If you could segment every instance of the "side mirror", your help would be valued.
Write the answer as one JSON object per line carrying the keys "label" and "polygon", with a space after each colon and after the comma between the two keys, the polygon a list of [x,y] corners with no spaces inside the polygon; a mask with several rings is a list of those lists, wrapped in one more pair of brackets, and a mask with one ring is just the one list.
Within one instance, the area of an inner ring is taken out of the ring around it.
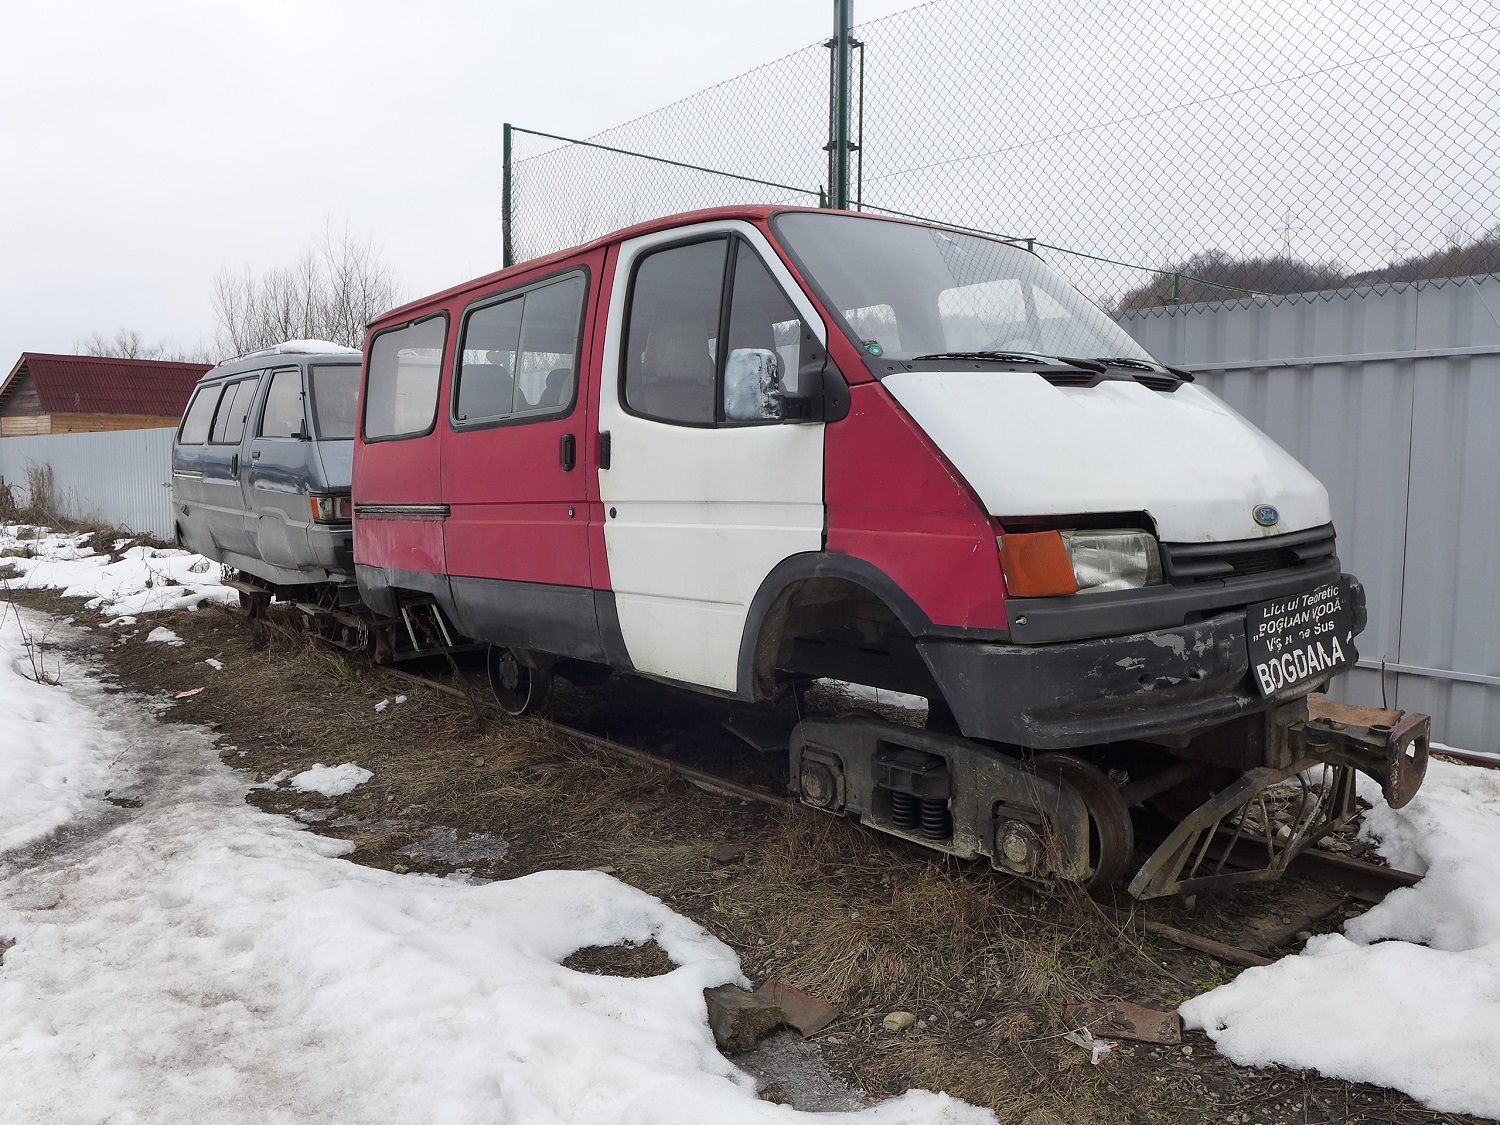
{"label": "side mirror", "polygon": [[768,349],[733,349],[729,354],[725,368],[724,387],[724,412],[727,419],[733,421],[775,421],[784,418],[784,394],[780,357]]}

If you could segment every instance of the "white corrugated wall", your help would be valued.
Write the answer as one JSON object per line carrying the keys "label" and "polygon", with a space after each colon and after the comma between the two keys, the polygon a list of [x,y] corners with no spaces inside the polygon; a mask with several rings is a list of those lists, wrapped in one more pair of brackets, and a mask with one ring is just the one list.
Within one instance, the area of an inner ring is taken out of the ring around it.
{"label": "white corrugated wall", "polygon": [[1347,677],[1342,693],[1352,701],[1379,705],[1382,692],[1381,660],[1386,661],[1385,694],[1390,705],[1431,713],[1438,742],[1500,753],[1500,275],[1250,300],[1222,306],[1185,306],[1121,314],[1120,324],[1162,361],[1197,371],[1202,381],[1309,467],[1329,488],[1345,568],[1365,582],[1370,601],[1370,626],[1360,640],[1361,667]]}
{"label": "white corrugated wall", "polygon": [[0,477],[12,487],[20,504],[29,503],[27,466],[51,466],[53,474],[54,506],[59,515],[106,524],[168,540],[173,536],[170,489],[173,428],[145,429],[0,438]]}

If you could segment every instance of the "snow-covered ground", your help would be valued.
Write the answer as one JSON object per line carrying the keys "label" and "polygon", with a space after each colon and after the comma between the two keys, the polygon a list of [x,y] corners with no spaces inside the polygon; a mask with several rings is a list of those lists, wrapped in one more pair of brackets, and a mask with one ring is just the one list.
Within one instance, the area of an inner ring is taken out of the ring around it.
{"label": "snow-covered ground", "polygon": [[1500,771],[1433,760],[1420,793],[1401,811],[1385,806],[1377,786],[1361,777],[1361,794],[1375,805],[1366,815],[1363,834],[1382,840],[1379,852],[1396,868],[1423,875],[1421,883],[1395,891],[1339,933],[1313,937],[1301,954],[1241,973],[1234,981],[1181,1006],[1186,1025],[1204,1029],[1228,1058],[1249,1065],[1281,1064],[1400,1089],[1434,1109],[1500,1118],[1500,831]]}
{"label": "snow-covered ground", "polygon": [[[755,1097],[753,1080],[718,1054],[707,1021],[703,988],[744,979],[730,948],[654,898],[600,872],[552,871],[481,886],[370,869],[336,858],[350,847],[244,803],[248,779],[220,764],[210,731],[160,722],[142,700],[105,692],[78,661],[49,649],[47,671],[58,683],[35,683],[28,637],[47,629],[55,642],[78,634],[7,606],[0,636],[0,1119],[10,1125],[86,1123],[431,1123],[781,1122],[804,1116]],[[577,948],[655,939],[678,966],[670,974],[644,979],[595,976],[559,964]],[[874,1125],[980,1125],[994,1116],[939,1094],[913,1092],[862,1112],[831,1115]],[[348,764],[306,780],[350,782],[366,772]]]}
{"label": "snow-covered ground", "polygon": [[[158,723],[140,702],[105,693],[82,666],[27,644],[27,636],[60,627],[6,607],[0,626],[0,943],[15,941],[0,964],[0,1119],[9,1122],[719,1122],[791,1120],[796,1111],[755,1100],[750,1081],[717,1053],[707,1027],[701,988],[742,978],[733,951],[660,902],[600,872],[547,872],[482,887],[369,869],[335,859],[344,846],[244,804],[247,781],[219,764],[208,732]],[[1500,772],[1434,761],[1422,790],[1404,810],[1389,810],[1369,783],[1366,827],[1392,865],[1425,875],[1334,935],[1183,1005],[1182,1014],[1238,1063],[1284,1065],[1401,1089],[1438,1111],[1500,1115]],[[20,585],[58,587],[118,617],[235,596],[201,556],[133,547],[121,564],[90,554],[77,536],[20,539],[40,556],[16,561]],[[558,964],[576,948],[656,939],[680,967],[646,980],[587,976]],[[993,1122],[990,1113],[917,1091],[854,1116],[870,1122]],[[349,762],[301,774],[304,787],[331,792],[367,773]],[[142,801],[127,811],[101,801],[107,791]],[[0,547],[18,542],[15,527],[0,527]]]}
{"label": "snow-covered ground", "polygon": [[[114,617],[175,609],[194,610],[206,603],[237,604],[238,592],[222,584],[222,567],[203,556],[186,550],[128,546],[118,562],[88,546],[90,535],[62,533],[28,525],[3,524],[0,529],[0,587],[60,589],[63,596],[86,598],[85,606]],[[12,554],[21,551],[32,552],[28,557]]]}

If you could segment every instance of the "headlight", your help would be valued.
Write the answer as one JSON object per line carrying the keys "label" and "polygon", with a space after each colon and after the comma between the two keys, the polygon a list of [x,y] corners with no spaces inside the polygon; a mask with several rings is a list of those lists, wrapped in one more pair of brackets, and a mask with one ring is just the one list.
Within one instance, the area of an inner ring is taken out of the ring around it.
{"label": "headlight", "polygon": [[1010,595],[1023,597],[1050,596],[1132,589],[1162,583],[1159,548],[1153,535],[1139,530],[1086,530],[1001,535],[999,539],[1001,562]]}
{"label": "headlight", "polygon": [[1061,533],[1071,561],[1079,592],[1124,590],[1162,583],[1162,571],[1158,546],[1154,536],[1141,531],[1122,530],[1118,531],[1074,531]]}

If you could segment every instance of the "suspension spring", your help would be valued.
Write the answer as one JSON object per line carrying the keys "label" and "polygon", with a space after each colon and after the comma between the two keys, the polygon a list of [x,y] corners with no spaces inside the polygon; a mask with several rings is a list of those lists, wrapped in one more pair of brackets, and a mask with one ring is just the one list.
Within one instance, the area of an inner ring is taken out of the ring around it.
{"label": "suspension spring", "polygon": [[920,803],[920,819],[922,835],[929,839],[936,840],[948,839],[952,834],[951,817],[945,800],[940,798],[921,798]]}
{"label": "suspension spring", "polygon": [[897,790],[890,790],[891,810],[892,820],[896,827],[907,830],[917,829],[921,816],[919,798],[913,794]]}

